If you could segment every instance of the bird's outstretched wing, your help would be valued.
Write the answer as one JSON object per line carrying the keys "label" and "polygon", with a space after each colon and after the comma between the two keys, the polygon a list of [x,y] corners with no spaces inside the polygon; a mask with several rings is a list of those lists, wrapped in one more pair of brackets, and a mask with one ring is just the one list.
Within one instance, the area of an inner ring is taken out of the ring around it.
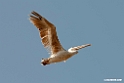
{"label": "bird's outstretched wing", "polygon": [[87,44],[83,45],[70,48],[69,50],[72,51],[76,51],[83,48],[90,46],[92,45],[90,44]]}
{"label": "bird's outstretched wing", "polygon": [[47,20],[39,14],[37,12],[33,11],[32,13],[31,11],[30,20],[32,24],[33,22],[34,26],[36,26],[38,28],[40,35],[40,36],[42,40],[42,42],[45,48],[49,49],[47,50],[52,54],[50,55],[55,54],[59,51],[65,50],[64,49],[60,43],[58,38],[57,35],[56,29],[54,25]]}

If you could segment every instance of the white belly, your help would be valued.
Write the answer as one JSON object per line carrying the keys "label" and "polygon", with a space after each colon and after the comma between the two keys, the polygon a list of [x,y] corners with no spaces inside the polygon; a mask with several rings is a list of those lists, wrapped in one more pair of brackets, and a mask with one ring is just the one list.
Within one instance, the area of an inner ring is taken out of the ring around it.
{"label": "white belly", "polygon": [[70,53],[66,51],[61,51],[59,52],[55,55],[51,55],[49,63],[53,63],[65,61],[74,55],[73,53]]}

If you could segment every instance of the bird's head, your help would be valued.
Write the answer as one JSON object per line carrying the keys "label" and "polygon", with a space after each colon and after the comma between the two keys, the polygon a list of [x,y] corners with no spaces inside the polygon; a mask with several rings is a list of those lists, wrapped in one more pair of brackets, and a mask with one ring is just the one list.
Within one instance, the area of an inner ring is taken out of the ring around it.
{"label": "bird's head", "polygon": [[47,58],[47,59],[42,58],[41,62],[42,66],[43,64],[44,66],[49,64],[49,60],[51,59]]}

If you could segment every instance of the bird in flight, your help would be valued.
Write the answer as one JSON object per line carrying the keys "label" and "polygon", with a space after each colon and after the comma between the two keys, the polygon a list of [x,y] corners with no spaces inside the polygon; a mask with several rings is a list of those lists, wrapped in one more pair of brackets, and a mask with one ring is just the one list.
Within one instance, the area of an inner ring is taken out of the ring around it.
{"label": "bird in flight", "polygon": [[91,46],[91,44],[87,44],[79,46],[73,47],[72,46],[69,50],[68,48],[68,51],[64,49],[60,43],[60,42],[57,35],[56,28],[55,26],[46,19],[36,12],[34,11],[32,11],[29,19],[34,26],[36,26],[36,27],[39,31],[40,37],[42,41],[42,43],[47,50],[49,51],[50,55],[50,57],[48,58],[42,58],[41,63],[41,64],[45,66],[46,65],[53,63],[61,62],[65,61],[70,58],[74,55],[78,53],[78,50],[86,47]]}

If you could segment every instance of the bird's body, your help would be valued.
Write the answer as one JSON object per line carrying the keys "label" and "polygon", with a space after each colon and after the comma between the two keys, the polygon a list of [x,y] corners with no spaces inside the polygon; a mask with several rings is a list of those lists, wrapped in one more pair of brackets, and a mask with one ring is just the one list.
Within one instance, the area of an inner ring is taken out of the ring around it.
{"label": "bird's body", "polygon": [[49,59],[49,63],[55,63],[65,61],[71,57],[75,54],[77,53],[70,53],[66,51],[59,51],[59,52],[55,54],[50,56]]}
{"label": "bird's body", "polygon": [[41,63],[44,65],[51,64],[51,63],[55,63],[65,61],[74,55],[78,53],[78,50],[84,48],[88,46],[90,46],[90,44],[87,44],[75,47],[70,48],[68,51],[65,50],[60,43],[58,38],[55,26],[39,14],[37,12],[33,11],[32,14],[34,15],[30,15],[30,21],[38,28],[40,35],[40,36],[42,40],[42,42],[45,48],[47,48],[50,53],[50,57],[45,59],[42,59]]}

